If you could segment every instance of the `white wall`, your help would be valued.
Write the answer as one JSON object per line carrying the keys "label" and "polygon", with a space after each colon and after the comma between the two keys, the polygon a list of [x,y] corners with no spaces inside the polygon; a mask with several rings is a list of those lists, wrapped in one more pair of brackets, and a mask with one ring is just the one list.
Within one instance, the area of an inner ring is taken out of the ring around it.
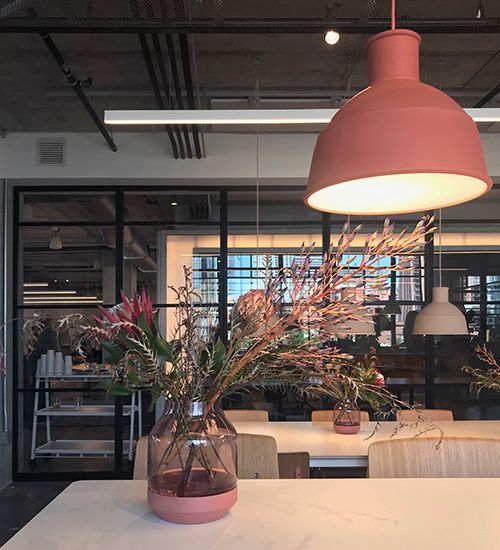
{"label": "white wall", "polygon": [[[169,151],[169,145],[165,135],[157,133],[121,133],[114,136],[119,150],[113,154],[99,134],[88,133],[70,134],[49,134],[66,138],[67,148],[67,162],[65,167],[41,167],[36,165],[36,137],[48,137],[48,134],[11,133],[0,144],[0,177],[11,179],[29,179],[33,178],[52,179],[84,178],[154,180],[154,179],[184,181],[200,180],[215,183],[227,180],[255,179],[256,166],[255,155],[255,136],[249,135],[215,134],[205,136],[207,157],[203,159],[173,159]],[[265,136],[260,137],[260,170],[263,178],[302,180],[308,176],[309,164],[315,141],[315,135],[293,135]]]}
{"label": "white wall", "polygon": [[[49,134],[11,133],[4,139],[0,139],[0,178],[15,179],[97,179],[142,180],[174,180],[180,183],[237,183],[255,178],[256,165],[255,156],[256,138],[251,134],[209,134],[205,136],[207,157],[203,159],[176,160],[171,157],[168,141],[165,134],[158,131],[154,133],[116,133],[114,137],[118,147],[116,154],[112,152],[98,133]],[[316,138],[314,134],[265,134],[260,136],[260,175],[271,183],[304,183],[308,175],[309,166]],[[36,138],[48,136],[61,136],[67,139],[67,162],[65,167],[40,167],[36,165]],[[490,176],[500,178],[500,134],[481,134]]]}

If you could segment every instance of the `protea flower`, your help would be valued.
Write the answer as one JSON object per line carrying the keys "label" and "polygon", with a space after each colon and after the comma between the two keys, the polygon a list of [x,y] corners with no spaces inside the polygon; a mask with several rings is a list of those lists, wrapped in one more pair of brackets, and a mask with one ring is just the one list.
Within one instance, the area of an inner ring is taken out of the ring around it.
{"label": "protea flower", "polygon": [[275,325],[279,319],[272,298],[262,289],[255,289],[247,292],[239,297],[233,309],[232,318],[233,323],[237,323],[244,327],[250,327],[253,336],[261,336],[269,328]]}
{"label": "protea flower", "polygon": [[373,386],[384,387],[385,385],[385,379],[382,373],[376,369],[374,367],[373,372],[374,378],[372,382]]}
{"label": "protea flower", "polygon": [[147,291],[143,289],[141,294],[135,294],[131,302],[122,290],[121,295],[122,303],[110,308],[99,307],[100,311],[104,319],[97,318],[95,319],[102,325],[110,324],[119,327],[130,334],[137,334],[138,331],[136,327],[140,326],[141,318],[155,335],[157,331],[155,313],[151,299]]}

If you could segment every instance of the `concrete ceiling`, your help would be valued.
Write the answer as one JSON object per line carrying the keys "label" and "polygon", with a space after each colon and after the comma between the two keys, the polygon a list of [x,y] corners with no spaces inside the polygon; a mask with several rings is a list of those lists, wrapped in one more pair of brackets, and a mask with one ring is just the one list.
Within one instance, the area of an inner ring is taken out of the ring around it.
{"label": "concrete ceiling", "polygon": [[[201,105],[211,108],[243,108],[251,106],[258,77],[262,107],[284,107],[299,106],[322,107],[337,104],[367,84],[367,71],[363,44],[367,36],[363,34],[343,34],[339,43],[333,47],[327,46],[320,34],[225,34],[192,34],[196,62]],[[67,84],[64,77],[38,34],[15,34],[1,33],[0,42],[0,128],[6,131],[94,131],[93,123]],[[90,72],[93,78],[92,86],[84,90],[100,116],[105,108],[136,109],[156,107],[138,38],[135,34],[54,34],[53,38],[77,78],[85,79]],[[424,81],[440,87],[454,97],[464,106],[472,106],[500,82],[500,55],[464,89],[466,82],[499,51],[499,34],[424,34],[421,52],[421,76]],[[436,7],[443,6],[442,16],[450,15],[450,4],[456,4],[457,17],[474,17],[478,0],[463,0],[459,2],[437,0],[433,3],[419,2],[424,17],[427,10],[436,16]],[[499,3],[482,2],[486,11]],[[488,105],[500,105],[500,95]],[[378,2],[376,10],[385,9],[384,2]],[[357,2],[358,11],[368,3]],[[246,4],[243,0],[233,4]]]}

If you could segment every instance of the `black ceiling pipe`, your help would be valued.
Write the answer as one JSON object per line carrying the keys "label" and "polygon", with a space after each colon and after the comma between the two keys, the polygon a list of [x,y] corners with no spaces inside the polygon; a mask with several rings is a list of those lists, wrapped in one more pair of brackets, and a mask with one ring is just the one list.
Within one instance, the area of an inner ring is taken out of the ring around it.
{"label": "black ceiling pipe", "polygon": [[[175,92],[177,100],[177,105],[178,109],[184,110],[184,104],[180,85],[180,81],[175,52],[172,36],[170,35],[165,35],[168,53],[169,55],[171,69]],[[199,145],[198,131],[196,125],[191,125],[196,154],[197,158],[201,158],[201,151]]]}
{"label": "black ceiling pipe", "polygon": [[481,108],[497,95],[500,93],[500,84],[499,84],[489,92],[481,99],[474,105],[474,108]]}
{"label": "black ceiling pipe", "polygon": [[[139,39],[141,46],[146,66],[150,79],[153,90],[159,109],[164,110],[165,107],[158,82],[155,72],[148,44],[144,34],[140,34]],[[180,146],[181,158],[186,158],[182,141],[177,145],[172,129],[170,125],[165,125],[165,129],[169,138],[172,148],[173,155],[175,159],[179,159],[179,148]]]}
{"label": "black ceiling pipe", "polygon": [[[156,35],[152,35],[153,45],[157,59],[164,90],[168,102],[170,105],[170,92],[168,78],[163,56],[158,36]],[[193,158],[189,133],[186,125],[182,125],[182,130],[184,137],[188,158]],[[182,139],[179,128],[179,124],[174,126],[179,143],[182,143]]]}
{"label": "black ceiling pipe", "polygon": [[467,82],[466,81],[460,90],[464,90],[470,86],[474,80],[475,80],[494,62],[500,55],[500,50],[499,50],[491,57],[488,60],[484,65],[469,78]]}
{"label": "black ceiling pipe", "polygon": [[47,34],[39,34],[48,48],[67,80],[73,90],[89,114],[102,135],[113,152],[117,151],[117,147],[107,129],[97,114],[82,90],[79,82],[75,77],[66,63],[62,55],[53,41],[51,37]]}
{"label": "black ceiling pipe", "polygon": [[[189,109],[193,110],[195,109],[194,90],[191,69],[189,47],[186,34],[181,34],[179,37],[180,48],[183,68],[184,79]],[[191,127],[197,159],[201,159],[202,155],[198,127],[194,123]]]}
{"label": "black ceiling pipe", "polygon": [[[165,35],[171,70],[177,102],[178,109],[183,110],[184,106],[180,83],[179,75],[172,36],[167,34]],[[197,158],[201,158],[201,151],[199,148],[199,142],[197,129],[196,125],[191,125],[193,133],[193,139]]]}

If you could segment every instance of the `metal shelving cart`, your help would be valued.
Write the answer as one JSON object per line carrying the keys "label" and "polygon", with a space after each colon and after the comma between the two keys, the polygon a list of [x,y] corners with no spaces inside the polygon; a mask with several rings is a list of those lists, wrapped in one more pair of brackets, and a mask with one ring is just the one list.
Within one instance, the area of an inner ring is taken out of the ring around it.
{"label": "metal shelving cart", "polygon": [[[31,445],[31,463],[34,464],[37,457],[53,458],[76,457],[114,457],[114,440],[78,439],[53,439],[53,432],[52,419],[58,417],[115,417],[115,409],[113,404],[102,404],[60,405],[51,403],[51,382],[91,382],[96,383],[107,377],[94,373],[83,373],[68,375],[36,375],[33,421]],[[129,438],[123,442],[123,453],[132,461],[135,443],[135,425],[137,421],[137,434],[139,439],[142,435],[142,398],[141,391],[139,390],[131,395],[131,404],[123,406],[123,415],[130,418]],[[37,447],[38,420],[45,420],[46,441]],[[46,407],[40,408],[40,388],[43,384]]]}

